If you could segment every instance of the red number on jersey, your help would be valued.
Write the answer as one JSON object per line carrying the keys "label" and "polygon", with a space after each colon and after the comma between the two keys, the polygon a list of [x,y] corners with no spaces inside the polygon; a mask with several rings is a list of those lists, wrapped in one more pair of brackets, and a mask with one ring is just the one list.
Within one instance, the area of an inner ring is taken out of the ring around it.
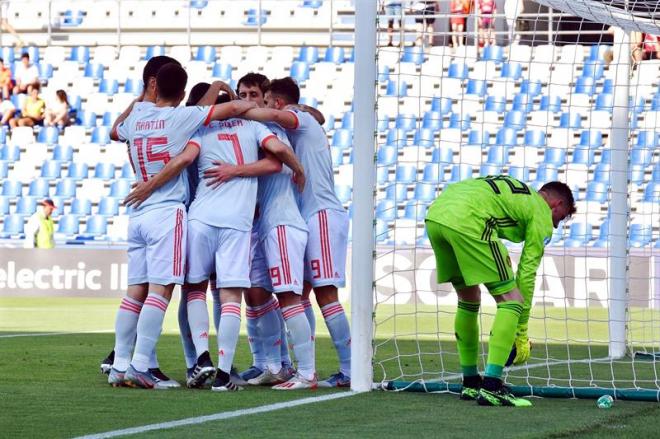
{"label": "red number on jersey", "polygon": [[220,133],[218,136],[218,140],[223,141],[231,141],[232,145],[236,159],[236,165],[240,165],[244,164],[244,160],[238,136],[237,134]]}
{"label": "red number on jersey", "polygon": [[271,267],[269,270],[272,283],[272,286],[275,287],[281,285],[281,276],[279,267],[275,266],[276,267]]}
{"label": "red number on jersey", "polygon": [[163,145],[167,144],[167,137],[155,137],[153,138],[146,138],[146,148],[145,148],[144,138],[135,138],[134,142],[137,152],[139,169],[140,169],[143,181],[147,181],[149,176],[145,164],[145,154],[147,158],[146,162],[151,163],[161,161],[165,164],[169,162],[171,158],[168,152],[154,153],[152,150],[154,146]]}
{"label": "red number on jersey", "polygon": [[312,271],[312,275],[313,279],[317,279],[321,278],[320,261],[319,259],[315,259],[310,261],[310,263]]}

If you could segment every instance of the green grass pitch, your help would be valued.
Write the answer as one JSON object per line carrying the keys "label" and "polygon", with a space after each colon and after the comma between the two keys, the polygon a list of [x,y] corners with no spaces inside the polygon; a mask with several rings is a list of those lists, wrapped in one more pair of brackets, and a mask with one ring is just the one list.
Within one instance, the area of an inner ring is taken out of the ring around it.
{"label": "green grass pitch", "polygon": [[[334,391],[279,392],[252,388],[236,394],[216,394],[206,390],[146,391],[110,388],[98,371],[98,365],[113,343],[112,333],[89,333],[89,331],[111,330],[118,299],[0,299],[0,335],[51,332],[76,332],[72,334],[0,338],[0,437],[46,437],[51,438],[70,437],[229,411],[327,394]],[[472,403],[459,401],[455,395],[375,391],[346,398],[231,419],[140,434],[145,437],[344,437],[475,437],[479,436],[515,438],[522,437],[655,437],[660,429],[660,403],[617,401],[611,410],[598,409],[593,400],[535,399],[532,409],[499,409],[479,407]],[[404,372],[413,375],[423,364],[423,370],[455,370],[450,340],[437,341],[430,335],[423,337],[398,337],[395,344],[385,330],[379,339],[381,360],[399,351],[399,362],[384,365],[389,377],[401,372],[399,364],[408,365]],[[162,369],[182,380],[185,370],[178,337],[173,303],[166,318],[165,332],[158,349]],[[334,372],[336,365],[335,354],[320,317],[318,323],[317,364],[321,377]],[[250,354],[243,336],[239,342],[236,363],[240,368],[248,366]],[[535,350],[553,352],[557,358],[561,357],[562,345],[536,345]],[[438,333],[437,328],[422,318],[416,325],[428,334]],[[438,351],[438,342],[448,351],[443,365],[432,353]],[[586,347],[576,343],[570,346],[577,354]],[[412,324],[410,318],[399,324]],[[640,369],[635,375],[647,373]]]}

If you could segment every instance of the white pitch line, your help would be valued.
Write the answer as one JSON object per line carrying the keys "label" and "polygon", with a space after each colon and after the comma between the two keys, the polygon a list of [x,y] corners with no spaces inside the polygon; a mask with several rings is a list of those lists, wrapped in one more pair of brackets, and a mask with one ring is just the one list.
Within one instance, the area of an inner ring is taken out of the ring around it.
{"label": "white pitch line", "polygon": [[26,333],[16,334],[0,335],[0,338],[6,338],[27,337],[50,336],[66,335],[85,334],[90,334],[111,333],[115,330],[93,330],[91,331],[64,332],[55,332],[47,333],[49,332],[35,333]]}
{"label": "white pitch line", "polygon": [[223,420],[242,416],[268,412],[309,404],[321,402],[353,396],[361,393],[349,391],[347,392],[340,392],[318,397],[311,397],[290,401],[266,405],[258,407],[218,413],[211,415],[202,416],[160,423],[153,424],[89,435],[81,436],[73,439],[99,439],[130,435],[142,433],[150,431],[168,429],[183,426],[200,424],[212,421]]}

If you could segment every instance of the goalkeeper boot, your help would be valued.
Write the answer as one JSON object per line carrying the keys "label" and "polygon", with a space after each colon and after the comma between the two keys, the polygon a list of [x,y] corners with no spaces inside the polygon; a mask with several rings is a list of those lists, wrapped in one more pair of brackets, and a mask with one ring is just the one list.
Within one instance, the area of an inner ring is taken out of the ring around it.
{"label": "goalkeeper boot", "polygon": [[110,352],[106,358],[101,361],[100,365],[100,369],[102,374],[109,374],[112,367],[112,365],[114,361],[115,354],[114,350]]}
{"label": "goalkeeper boot", "polygon": [[146,372],[137,371],[131,364],[124,375],[125,379],[125,384],[130,387],[138,388],[151,389],[155,388],[157,383],[156,379],[148,369]]}
{"label": "goalkeeper boot", "polygon": [[251,379],[255,378],[263,373],[262,369],[254,365],[252,365],[246,370],[240,373],[239,375],[243,380],[248,381]]}
{"label": "goalkeeper boot", "polygon": [[504,386],[500,379],[486,377],[481,388],[480,389],[476,400],[479,405],[486,406],[501,406],[524,407],[531,407],[532,403],[528,400],[521,398],[519,398],[512,394],[508,387]]}
{"label": "goalkeeper boot", "polygon": [[304,378],[297,372],[292,378],[287,381],[280,384],[273,386],[272,389],[277,390],[286,390],[315,389],[319,386],[315,375],[312,380],[309,380]]}
{"label": "goalkeeper boot", "polygon": [[343,387],[350,387],[351,383],[350,378],[341,372],[332,375],[325,380],[318,382],[318,387],[326,388]]}
{"label": "goalkeeper boot", "polygon": [[207,351],[200,355],[192,372],[191,376],[187,379],[186,384],[188,388],[199,388],[203,386],[207,379],[215,373],[215,369],[209,355],[208,351]]}
{"label": "goalkeeper boot", "polygon": [[181,387],[180,383],[175,380],[170,378],[166,375],[158,368],[150,368],[149,371],[156,383],[155,388],[158,389],[164,389],[177,388]]}
{"label": "goalkeeper boot", "polygon": [[108,376],[108,383],[113,387],[125,387],[125,372],[120,371],[111,367]]}
{"label": "goalkeeper boot", "polygon": [[230,374],[225,372],[220,369],[217,369],[216,376],[211,388],[212,391],[221,392],[230,392],[239,391],[243,390],[243,387],[237,386],[231,379]]}
{"label": "goalkeeper boot", "polygon": [[479,393],[479,389],[481,388],[482,379],[480,375],[474,376],[468,376],[463,378],[463,386],[460,395],[460,400],[468,400],[473,401],[477,399]]}

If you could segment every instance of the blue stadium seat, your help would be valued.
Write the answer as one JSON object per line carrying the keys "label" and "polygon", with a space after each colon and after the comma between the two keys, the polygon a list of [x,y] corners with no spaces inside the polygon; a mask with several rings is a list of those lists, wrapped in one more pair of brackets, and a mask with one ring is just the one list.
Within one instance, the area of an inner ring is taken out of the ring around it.
{"label": "blue stadium seat", "polygon": [[335,193],[342,204],[344,204],[350,201],[351,201],[352,195],[352,187],[349,185],[335,185]]}
{"label": "blue stadium seat", "polygon": [[513,128],[502,128],[497,132],[495,144],[500,145],[514,146],[517,145],[517,130]]}
{"label": "blue stadium seat", "polygon": [[445,97],[433,97],[431,103],[431,111],[438,112],[443,115],[448,114],[452,112],[452,107],[453,103],[452,99]]}
{"label": "blue stadium seat", "polygon": [[415,64],[419,65],[424,63],[424,51],[422,47],[418,46],[405,46],[400,61],[403,62],[415,63]]}
{"label": "blue stadium seat", "polygon": [[545,147],[546,143],[546,132],[542,130],[536,129],[530,129],[525,132],[524,141],[524,145],[530,146],[541,147]]}
{"label": "blue stadium seat", "polygon": [[602,146],[603,142],[602,132],[599,130],[585,130],[581,132],[579,146],[582,146],[592,148],[599,148]]}
{"label": "blue stadium seat", "polygon": [[131,94],[137,95],[141,94],[143,89],[143,83],[142,79],[132,78],[127,78],[124,87],[124,92],[129,93],[133,93]]}
{"label": "blue stadium seat", "polygon": [[558,180],[558,170],[556,166],[552,164],[547,164],[542,163],[538,167],[536,171],[536,175],[535,182],[545,183]]}
{"label": "blue stadium seat", "polygon": [[8,144],[4,145],[0,151],[0,159],[7,161],[19,161],[21,153],[19,145],[12,145]]}
{"label": "blue stadium seat", "polygon": [[593,227],[590,223],[577,222],[573,222],[570,226],[568,238],[564,242],[565,247],[581,247],[587,245],[592,238],[592,231]]}
{"label": "blue stadium seat", "polygon": [[448,76],[451,78],[457,78],[463,80],[468,79],[468,65],[461,63],[450,63],[448,70]]}
{"label": "blue stadium seat", "polygon": [[487,84],[485,80],[469,79],[467,83],[466,94],[475,95],[481,97],[485,96],[487,92]]}
{"label": "blue stadium seat", "polygon": [[385,145],[380,147],[379,148],[377,154],[377,165],[388,165],[396,163],[398,152],[398,147],[389,145]]}
{"label": "blue stadium seat", "polygon": [[131,190],[131,181],[126,179],[118,179],[111,183],[110,192],[109,196],[117,198],[125,198]]}
{"label": "blue stadium seat", "polygon": [[67,9],[62,12],[60,23],[60,26],[65,28],[70,27],[75,27],[80,26],[83,22],[85,15],[84,11],[80,10],[75,10]]}
{"label": "blue stadium seat", "polygon": [[99,86],[99,92],[104,93],[108,95],[113,95],[119,92],[119,85],[117,80],[113,79],[101,79]]}
{"label": "blue stadium seat", "polygon": [[563,112],[560,117],[560,123],[559,128],[567,128],[578,129],[582,128],[582,117],[580,113],[574,112]]}
{"label": "blue stadium seat", "polygon": [[148,61],[150,59],[155,56],[162,56],[166,54],[165,52],[165,48],[162,46],[148,46],[146,50],[145,58],[144,59]]}
{"label": "blue stadium seat", "polygon": [[45,160],[42,164],[40,175],[42,178],[51,179],[59,178],[61,174],[61,162],[53,160]]}
{"label": "blue stadium seat", "polygon": [[93,128],[91,136],[91,143],[97,143],[101,145],[105,145],[110,143],[110,137],[111,126],[98,126]]}
{"label": "blue stadium seat", "polygon": [[424,113],[422,120],[422,129],[430,129],[434,131],[438,131],[442,128],[443,124],[443,120],[442,113],[434,111],[430,111]]}
{"label": "blue stadium seat", "polygon": [[100,237],[107,234],[107,220],[105,216],[97,215],[91,215],[87,220],[85,228],[81,235],[84,237]]}
{"label": "blue stadium seat", "polygon": [[322,125],[325,131],[327,132],[331,131],[335,129],[335,116],[331,114],[327,114],[325,118],[326,118],[325,123]]}
{"label": "blue stadium seat", "polygon": [[57,232],[61,234],[71,235],[75,235],[79,233],[79,228],[80,218],[76,215],[69,215],[61,215],[58,221],[58,227]]}
{"label": "blue stadium seat", "polygon": [[8,214],[10,209],[10,197],[0,196],[0,215],[4,215],[3,216]]}
{"label": "blue stadium seat", "polygon": [[385,82],[389,80],[390,73],[390,69],[388,66],[384,65],[379,65],[378,68],[378,81],[381,82]]}
{"label": "blue stadium seat", "polygon": [[53,160],[64,161],[71,161],[73,157],[73,148],[68,145],[55,145],[53,152]]}
{"label": "blue stadium seat", "polygon": [[69,164],[67,177],[71,179],[84,179],[88,178],[88,174],[89,172],[87,163],[73,162]]}
{"label": "blue stadium seat", "polygon": [[660,144],[658,141],[660,138],[659,133],[654,131],[638,131],[635,146],[638,147],[654,147]]}
{"label": "blue stadium seat", "polygon": [[0,161],[0,180],[3,179],[7,178],[8,174],[8,167],[9,163],[6,161]]}
{"label": "blue stadium seat", "polygon": [[507,174],[510,176],[520,181],[525,182],[529,182],[529,168],[520,166],[509,166]]}
{"label": "blue stadium seat", "polygon": [[19,198],[17,202],[16,209],[15,213],[18,214],[28,216],[34,214],[37,208],[37,199],[45,197],[43,196],[30,195],[32,196],[23,197]]}
{"label": "blue stadium seat", "polygon": [[539,95],[542,91],[542,84],[540,80],[535,80],[523,79],[520,86],[520,93],[529,95],[530,97],[534,97]]}
{"label": "blue stadium seat", "polygon": [[637,164],[630,166],[629,173],[628,177],[632,183],[638,185],[642,185],[644,181],[645,177],[645,166]]}
{"label": "blue stadium seat", "polygon": [[630,155],[630,160],[633,165],[639,165],[648,166],[651,162],[653,158],[654,150],[650,148],[640,147],[635,147],[631,148]]}
{"label": "blue stadium seat", "polygon": [[52,78],[54,70],[52,64],[43,63],[38,65],[37,66],[39,74],[39,79],[42,81],[47,81],[51,78]]}
{"label": "blue stadium seat", "polygon": [[10,46],[2,46],[4,47],[0,47],[0,58],[2,58],[6,66],[13,66],[15,61],[16,61],[16,57],[14,49],[14,47]]}
{"label": "blue stadium seat", "polygon": [[299,104],[304,105],[305,105],[316,108],[318,106],[318,102],[317,98],[308,96],[301,96],[299,100]]}
{"label": "blue stadium seat", "polygon": [[92,205],[90,200],[82,198],[76,198],[72,201],[70,213],[75,215],[86,216],[91,214]]}
{"label": "blue stadium seat", "polygon": [[20,181],[12,180],[5,180],[2,184],[2,195],[12,197],[20,197],[22,192],[22,184]]}
{"label": "blue stadium seat", "polygon": [[605,248],[609,246],[609,220],[605,219],[600,225],[599,231],[599,235],[597,239],[592,246],[599,248]]}
{"label": "blue stadium seat", "polygon": [[77,117],[79,124],[87,128],[92,128],[96,126],[96,121],[97,117],[96,113],[88,111],[79,112]]}
{"label": "blue stadium seat", "polygon": [[397,165],[395,174],[395,178],[397,182],[404,183],[411,183],[417,181],[417,169],[415,165]]}
{"label": "blue stadium seat", "polygon": [[609,184],[607,183],[595,181],[587,182],[585,201],[593,201],[603,203],[607,203],[608,196]]}
{"label": "blue stadium seat", "polygon": [[341,128],[341,129],[354,130],[354,113],[351,111],[347,111],[342,115]]}
{"label": "blue stadium seat", "polygon": [[425,219],[429,204],[424,202],[410,201],[406,203],[404,210],[403,218],[408,219],[413,219],[418,221],[422,221]]}
{"label": "blue stadium seat", "polygon": [[577,78],[574,90],[575,93],[581,93],[586,94],[591,96],[595,93],[596,89],[596,84],[594,78],[590,77],[579,76]]}
{"label": "blue stadium seat", "polygon": [[114,216],[118,214],[119,210],[119,200],[116,198],[107,197],[103,197],[100,201],[98,207],[97,214],[107,216]]}
{"label": "blue stadium seat", "polygon": [[386,221],[377,218],[376,222],[375,233],[377,242],[382,243],[389,241],[389,228]]}
{"label": "blue stadium seat", "polygon": [[342,64],[345,59],[345,52],[343,47],[332,46],[326,49],[324,56],[324,62],[331,62],[337,64]]}
{"label": "blue stadium seat", "polygon": [[468,145],[488,145],[490,142],[490,133],[482,129],[474,129],[469,131],[468,136]]}
{"label": "blue stadium seat", "polygon": [[423,177],[422,181],[427,182],[431,182],[436,183],[444,181],[444,165],[440,163],[429,163],[424,166]]}
{"label": "blue stadium seat", "polygon": [[403,97],[407,96],[407,85],[406,81],[388,80],[386,84],[386,89],[385,96],[394,96]]}
{"label": "blue stadium seat", "polygon": [[100,162],[96,164],[94,174],[94,178],[103,179],[113,179],[115,176],[115,168],[113,163],[109,163]]}
{"label": "blue stadium seat", "polygon": [[301,47],[298,55],[297,60],[304,62],[308,64],[313,64],[319,61],[319,49],[316,47],[304,46]]}
{"label": "blue stadium seat", "polygon": [[197,48],[195,60],[199,61],[203,61],[209,64],[215,62],[217,56],[216,53],[216,48],[212,46],[201,46]]}
{"label": "blue stadium seat", "polygon": [[296,61],[292,63],[290,70],[290,75],[296,82],[301,83],[309,79],[309,65],[302,61]]}
{"label": "blue stadium seat", "polygon": [[242,23],[247,26],[255,26],[264,25],[267,20],[269,11],[265,10],[261,10],[261,16],[259,10],[251,8],[246,11],[246,19]]}
{"label": "blue stadium seat", "polygon": [[499,113],[503,113],[506,109],[506,97],[502,96],[487,96],[485,103],[485,111],[495,111]]}
{"label": "blue stadium seat", "polygon": [[9,127],[5,126],[1,126],[0,129],[0,146],[4,145],[6,144],[7,136],[7,135],[9,131]]}
{"label": "blue stadium seat", "polygon": [[660,181],[653,181],[649,182],[644,190],[644,194],[643,199],[646,202],[660,203]]}
{"label": "blue stadium seat", "polygon": [[588,77],[592,78],[596,81],[600,79],[604,76],[604,65],[602,61],[588,61],[584,63],[582,72],[581,77]]}
{"label": "blue stadium seat", "polygon": [[330,150],[331,152],[331,156],[333,167],[339,166],[339,165],[343,164],[343,149],[339,147],[331,147]]}
{"label": "blue stadium seat", "polygon": [[660,162],[656,164],[652,171],[651,181],[656,182],[660,182]]}
{"label": "blue stadium seat", "polygon": [[70,108],[70,112],[72,112],[76,113],[82,110],[82,100],[80,96],[76,95],[69,95],[68,98]]}
{"label": "blue stadium seat", "polygon": [[591,148],[582,146],[577,146],[579,147],[574,148],[571,160],[571,163],[576,164],[581,164],[591,166],[594,162],[595,155],[595,151]]}
{"label": "blue stadium seat", "polygon": [[42,128],[37,136],[37,142],[41,143],[45,143],[49,145],[53,145],[57,144],[59,136],[59,128],[52,126],[47,126]]}
{"label": "blue stadium seat", "polygon": [[76,180],[69,178],[64,178],[59,181],[56,186],[55,195],[66,198],[75,197],[76,191]]}
{"label": "blue stadium seat", "polygon": [[453,113],[450,115],[449,128],[457,128],[463,131],[469,130],[471,126],[471,116],[468,114],[462,115],[457,113]]}
{"label": "blue stadium seat", "polygon": [[447,146],[442,145],[432,151],[432,156],[431,161],[434,163],[442,163],[449,164],[453,163],[453,152],[452,148]]}
{"label": "blue stadium seat", "polygon": [[534,98],[527,94],[523,94],[519,93],[519,94],[514,95],[512,106],[512,110],[520,111],[527,113],[532,111],[534,106]]}
{"label": "blue stadium seat", "polygon": [[84,76],[92,78],[99,80],[103,79],[104,73],[104,65],[99,63],[87,63],[84,70]]}
{"label": "blue stadium seat", "polygon": [[522,76],[522,65],[517,62],[510,62],[502,64],[501,77],[510,79],[517,80]]}
{"label": "blue stadium seat", "polygon": [[134,172],[129,162],[125,162],[121,169],[121,171],[120,178],[134,180],[135,176]]}
{"label": "blue stadium seat", "polygon": [[629,105],[635,113],[641,113],[645,111],[646,101],[644,97],[645,96],[635,96],[637,97],[630,96],[629,103]]}
{"label": "blue stadium seat", "polygon": [[426,128],[422,128],[415,131],[413,142],[413,145],[416,145],[426,147],[433,147],[435,143],[435,130]]}
{"label": "blue stadium seat", "polygon": [[510,111],[505,114],[504,122],[504,126],[512,128],[519,130],[525,128],[527,122],[526,114],[521,111]]}
{"label": "blue stadium seat", "polygon": [[351,130],[345,129],[336,129],[332,137],[331,146],[335,147],[344,148],[350,148],[352,145],[352,138],[353,134]]}
{"label": "blue stadium seat", "polygon": [[24,217],[21,215],[8,215],[4,217],[3,230],[0,234],[0,238],[8,238],[15,235],[22,235],[24,230]]}
{"label": "blue stadium seat", "polygon": [[502,173],[502,169],[499,165],[486,163],[487,164],[484,164],[480,165],[479,172],[479,176],[483,177],[491,175],[498,175]]}
{"label": "blue stadium seat", "polygon": [[489,45],[484,47],[481,59],[487,61],[493,61],[498,63],[504,61],[504,49],[502,46],[494,45]]}
{"label": "blue stadium seat", "polygon": [[208,1],[210,0],[190,0],[190,7],[196,9],[203,9],[208,5]]}
{"label": "blue stadium seat", "polygon": [[401,147],[406,146],[407,142],[407,134],[406,130],[394,128],[387,130],[386,141],[386,145],[393,145]]}
{"label": "blue stadium seat", "polygon": [[611,165],[608,163],[602,163],[602,162],[595,166],[594,172],[593,181],[608,183],[610,182],[610,177]]}
{"label": "blue stadium seat", "polygon": [[378,132],[381,133],[388,131],[390,125],[391,119],[389,116],[381,116],[377,121],[377,125],[376,127]]}
{"label": "blue stadium seat", "polygon": [[652,236],[652,226],[649,224],[640,224],[634,223],[630,225],[630,245],[633,247],[641,247],[645,246],[651,242]]}
{"label": "blue stadium seat", "polygon": [[544,151],[544,156],[543,163],[550,164],[560,167],[564,165],[566,161],[566,150],[558,148],[546,148]]}
{"label": "blue stadium seat", "polygon": [[451,169],[451,176],[449,181],[452,183],[472,178],[473,170],[472,166],[467,164],[454,164]]}
{"label": "blue stadium seat", "polygon": [[424,182],[415,184],[414,194],[414,198],[419,201],[431,201],[435,200],[436,196],[436,184],[428,183],[422,183]]}
{"label": "blue stadium seat", "polygon": [[488,149],[487,163],[501,166],[509,164],[508,163],[509,147],[502,145],[492,145]]}
{"label": "blue stadium seat", "polygon": [[392,201],[399,202],[404,201],[408,199],[408,194],[407,196],[408,188],[408,184],[404,183],[396,183],[388,185],[385,189],[385,198],[389,200],[394,200]]}
{"label": "blue stadium seat", "polygon": [[102,126],[112,127],[114,123],[117,118],[121,113],[117,112],[113,112],[107,111],[103,113],[102,122]]}
{"label": "blue stadium seat", "polygon": [[605,52],[613,50],[611,45],[591,45],[589,49],[589,55],[586,61],[603,61]]}
{"label": "blue stadium seat", "polygon": [[415,130],[417,122],[416,115],[412,114],[398,114],[395,119],[395,128],[402,129],[408,131]]}
{"label": "blue stadium seat", "polygon": [[660,111],[660,93],[655,93],[652,98],[651,103],[651,111]]}
{"label": "blue stadium seat", "polygon": [[614,90],[614,84],[612,78],[608,78],[603,81],[603,86],[601,90],[602,95],[603,94],[613,94]]}
{"label": "blue stadium seat", "polygon": [[613,94],[607,93],[600,93],[596,98],[595,106],[595,110],[600,111],[607,111],[612,112],[614,103]]}
{"label": "blue stadium seat", "polygon": [[547,111],[557,113],[561,111],[561,96],[549,96],[545,95],[541,97],[540,105],[539,109],[542,111]]}
{"label": "blue stadium seat", "polygon": [[396,202],[390,199],[383,199],[378,202],[376,206],[375,214],[377,219],[385,221],[391,221],[395,219],[397,215],[397,211]]}

